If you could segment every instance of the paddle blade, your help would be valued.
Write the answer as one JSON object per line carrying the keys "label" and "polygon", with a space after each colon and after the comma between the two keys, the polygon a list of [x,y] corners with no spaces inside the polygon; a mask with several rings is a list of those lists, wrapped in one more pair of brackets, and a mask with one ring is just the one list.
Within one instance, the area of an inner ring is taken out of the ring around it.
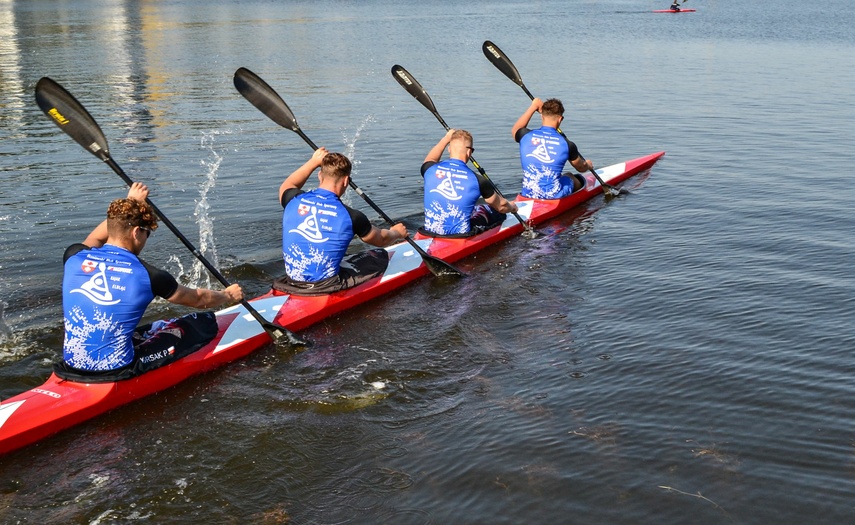
{"label": "paddle blade", "polygon": [[482,44],[482,50],[487,59],[495,66],[506,76],[518,85],[523,87],[523,82],[518,71],[511,61],[507,57],[495,44],[488,40]]}
{"label": "paddle blade", "polygon": [[109,158],[109,151],[106,139],[102,131],[94,119],[77,99],[56,82],[47,77],[42,77],[36,85],[35,94],[36,102],[45,114],[62,130],[88,151],[102,160]]}
{"label": "paddle blade", "polygon": [[281,126],[296,132],[301,131],[293,113],[278,93],[256,74],[242,66],[234,73],[234,84],[237,90],[252,104],[272,120]]}
{"label": "paddle blade", "polygon": [[424,106],[430,111],[436,115],[437,111],[430,97],[418,81],[405,69],[401,65],[396,65],[391,68],[392,75],[398,83]]}

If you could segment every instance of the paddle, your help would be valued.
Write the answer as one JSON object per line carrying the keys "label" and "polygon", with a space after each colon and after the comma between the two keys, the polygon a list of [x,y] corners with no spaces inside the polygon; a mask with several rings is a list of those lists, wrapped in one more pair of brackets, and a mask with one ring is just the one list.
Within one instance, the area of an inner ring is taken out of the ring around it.
{"label": "paddle", "polygon": [[[494,44],[490,40],[483,42],[482,50],[487,59],[503,73],[507,77],[524,90],[531,100],[535,98],[529,90],[525,86],[517,69],[506,55]],[[604,191],[607,196],[616,196],[622,193],[629,193],[628,190],[619,189],[604,182],[597,173],[593,166],[590,171],[601,185]],[[566,136],[560,129],[556,130],[568,140]]]}
{"label": "paddle", "polygon": [[[392,66],[392,75],[399,84],[434,115],[447,131],[451,129],[446,123],[435,107],[430,97],[417,80],[405,69],[399,65]],[[495,191],[500,197],[504,198],[501,192],[492,180],[488,177],[486,172],[471,155],[469,160],[484,178],[488,181]],[[532,228],[517,212],[513,212],[514,217],[521,223],[525,231],[523,235],[530,238],[536,237],[537,233]]]}
{"label": "paddle", "polygon": [[[132,181],[110,155],[106,138],[99,126],[83,105],[59,84],[47,77],[43,77],[38,81],[35,91],[36,102],[45,114],[55,122],[57,126],[88,151],[106,163],[129,186],[133,185]],[[308,343],[283,327],[273,324],[262,317],[245,299],[240,302],[277,344],[288,343],[294,345],[307,345]],[[146,202],[161,220],[223,286],[229,287],[229,283],[211,263],[207,260],[157,207],[147,197]]]}
{"label": "paddle", "polygon": [[[299,126],[293,113],[278,93],[256,74],[242,66],[234,73],[234,84],[237,90],[251,103],[263,113],[279,125],[296,133],[314,150],[319,149],[302,130]],[[464,276],[464,273],[448,263],[425,252],[417,243],[408,236],[404,239],[417,251],[430,271],[437,276]],[[392,226],[396,223],[387,215],[349,178],[349,186],[361,197],[387,222]]]}

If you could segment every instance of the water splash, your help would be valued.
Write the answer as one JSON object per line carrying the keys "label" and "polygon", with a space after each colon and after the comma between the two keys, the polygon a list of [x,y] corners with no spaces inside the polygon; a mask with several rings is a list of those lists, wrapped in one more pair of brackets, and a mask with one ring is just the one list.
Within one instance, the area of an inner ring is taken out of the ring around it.
{"label": "water splash", "polygon": [[[210,205],[208,199],[209,192],[215,187],[219,168],[224,156],[218,152],[215,144],[217,136],[223,134],[231,134],[226,130],[214,130],[203,133],[200,143],[200,147],[208,151],[208,157],[200,160],[200,165],[204,168],[206,178],[200,189],[200,196],[196,203],[194,213],[199,229],[199,250],[211,263],[214,267],[218,268],[219,264],[214,237],[213,217],[209,214]],[[198,286],[211,287],[211,277],[201,262],[197,260],[194,264],[190,277],[192,282]]]}
{"label": "water splash", "polygon": [[12,337],[12,332],[6,322],[5,315],[5,309],[9,304],[1,300],[0,300],[0,343],[4,342]]}
{"label": "water splash", "polygon": [[[361,161],[357,159],[355,154],[356,148],[356,144],[362,132],[371,124],[377,121],[373,115],[367,115],[359,125],[356,130],[352,138],[347,135],[346,130],[341,130],[342,136],[345,146],[343,153],[352,161],[352,169],[351,174],[354,180],[358,180],[359,168]],[[342,200],[345,204],[350,205],[353,197],[353,192],[348,192],[343,196]]]}

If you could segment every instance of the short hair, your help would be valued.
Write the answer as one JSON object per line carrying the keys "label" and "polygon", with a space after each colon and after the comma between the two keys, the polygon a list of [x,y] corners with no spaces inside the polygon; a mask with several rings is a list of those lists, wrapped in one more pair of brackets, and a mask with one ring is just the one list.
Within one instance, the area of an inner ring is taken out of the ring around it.
{"label": "short hair", "polygon": [[460,140],[467,140],[471,143],[473,139],[471,133],[465,130],[461,129],[456,129],[451,136],[451,141]]}
{"label": "short hair", "polygon": [[564,115],[565,110],[562,103],[559,99],[553,98],[547,100],[543,102],[541,109],[541,115],[546,116],[559,117]]}
{"label": "short hair", "polygon": [[151,230],[156,230],[158,226],[157,221],[157,217],[152,208],[146,202],[133,199],[123,198],[112,201],[107,210],[107,219],[108,233],[113,235],[130,232],[135,227],[139,227]]}
{"label": "short hair", "polygon": [[323,175],[335,179],[339,179],[350,175],[352,167],[351,161],[344,154],[332,152],[325,155],[322,160],[321,169]]}

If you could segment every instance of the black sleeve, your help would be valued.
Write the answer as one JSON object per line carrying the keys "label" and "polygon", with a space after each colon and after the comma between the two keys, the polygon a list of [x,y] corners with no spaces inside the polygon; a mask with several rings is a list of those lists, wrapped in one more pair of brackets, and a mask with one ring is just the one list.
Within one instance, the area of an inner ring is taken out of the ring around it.
{"label": "black sleeve", "polygon": [[348,212],[352,222],[353,230],[355,235],[361,238],[369,234],[373,227],[365,214],[348,206],[344,205]]}
{"label": "black sleeve", "polygon": [[529,128],[525,127],[518,129],[517,131],[514,138],[517,143],[519,143],[525,135],[531,131]]}
{"label": "black sleeve", "polygon": [[437,164],[437,162],[431,161],[426,161],[421,167],[421,174],[423,178],[425,174],[428,169],[433,166]]}
{"label": "black sleeve", "polygon": [[575,143],[571,141],[567,141],[568,143],[568,161],[572,162],[581,156]]}
{"label": "black sleeve", "polygon": [[298,195],[304,193],[302,189],[296,188],[290,188],[283,193],[281,203],[283,210],[291,200]]}
{"label": "black sleeve", "polygon": [[63,265],[71,257],[81,251],[90,249],[91,248],[81,243],[75,243],[67,248],[63,256]]}
{"label": "black sleeve", "polygon": [[152,292],[157,296],[167,299],[174,294],[178,287],[178,283],[172,275],[165,271],[157,268],[140,259],[141,262],[148,272],[151,284]]}
{"label": "black sleeve", "polygon": [[485,177],[479,173],[476,173],[476,177],[478,181],[479,185],[479,189],[482,197],[486,199],[490,198],[496,193],[494,185]]}

